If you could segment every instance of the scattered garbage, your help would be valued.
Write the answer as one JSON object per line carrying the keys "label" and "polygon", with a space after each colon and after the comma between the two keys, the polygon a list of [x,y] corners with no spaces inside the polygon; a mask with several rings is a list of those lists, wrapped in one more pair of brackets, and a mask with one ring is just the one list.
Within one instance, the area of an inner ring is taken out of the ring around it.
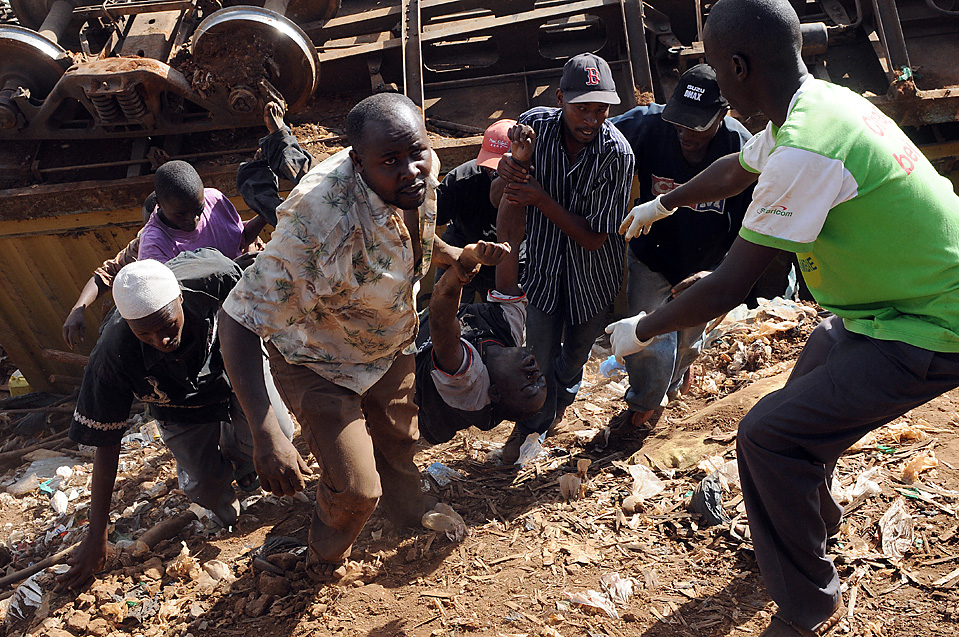
{"label": "scattered garbage", "polygon": [[203,571],[211,577],[216,582],[225,581],[229,582],[236,579],[230,566],[224,562],[220,560],[213,559],[206,562],[202,565]]}
{"label": "scattered garbage", "polygon": [[610,356],[602,361],[600,365],[600,373],[603,377],[610,378],[617,378],[626,374],[626,370],[622,363],[616,360],[615,356],[610,355]]}
{"label": "scattered garbage", "polygon": [[693,492],[688,505],[689,511],[700,515],[707,526],[711,526],[728,523],[730,519],[723,508],[722,496],[723,488],[719,477],[715,474],[710,474],[699,483]]}
{"label": "scattered garbage", "polygon": [[651,498],[657,495],[663,491],[665,487],[663,483],[650,468],[645,465],[633,464],[635,465],[628,465],[628,471],[633,480],[633,485],[630,493],[639,500],[643,500]]}
{"label": "scattered garbage", "polygon": [[715,455],[704,459],[697,464],[697,468],[709,475],[714,476],[720,481],[723,491],[730,491],[734,488],[740,488],[740,483],[738,463],[735,459],[727,461],[722,455]]}
{"label": "scattered garbage", "polygon": [[518,457],[514,464],[522,467],[537,457],[543,450],[542,444],[540,438],[540,434],[534,432],[529,434],[521,446]]}
{"label": "scattered garbage", "polygon": [[438,486],[442,487],[447,486],[453,480],[463,480],[464,476],[459,472],[439,462],[435,462],[428,466],[426,471],[436,482]]}
{"label": "scattered garbage", "polygon": [[580,493],[582,485],[582,480],[575,474],[565,474],[559,477],[559,485],[561,494],[564,499],[567,500],[579,499],[581,497]]}
{"label": "scattered garbage", "polygon": [[[734,446],[735,418],[714,418],[686,426],[710,395],[732,392],[768,371],[762,358],[787,340],[761,335],[765,321],[775,328],[792,319],[806,329],[815,322],[807,311],[791,319],[787,304],[726,333],[712,354],[723,366],[707,365],[686,405],[671,404],[664,412],[671,424],[657,428],[636,455],[583,451],[576,441],[588,441],[617,409],[621,370],[608,366],[608,350],[591,362],[579,399],[568,412],[570,430],[547,442],[530,437],[521,470],[485,465],[503,446],[474,431],[462,434],[455,443],[420,452],[428,482],[445,487],[460,513],[443,504],[424,516],[423,525],[436,531],[406,538],[395,561],[406,559],[419,590],[448,630],[497,633],[496,620],[515,619],[508,635],[633,634],[640,625],[612,627],[612,621],[662,622],[661,632],[688,630],[708,634],[723,622],[757,628],[759,620],[730,617],[725,610],[742,607],[715,586],[742,576],[742,604],[762,604],[757,576],[736,553],[750,551]],[[198,634],[239,621],[297,616],[307,596],[306,612],[334,631],[361,615],[342,589],[326,598],[327,586],[300,593],[297,583],[305,557],[303,517],[279,528],[302,537],[266,556],[247,545],[246,559],[237,559],[207,527],[195,522],[185,529],[192,554],[176,537],[150,548],[140,537],[189,505],[173,478],[172,462],[145,427],[148,420],[127,440],[111,516],[117,553],[90,592],[94,602],[67,598],[42,626],[35,615],[30,634],[102,634],[62,625],[75,613],[108,622],[107,631],[141,633],[160,625],[159,634]],[[861,453],[840,458],[833,484],[835,498],[856,513],[845,518],[839,542],[829,545],[851,593],[860,591],[856,620],[864,630],[907,594],[923,602],[915,611],[953,613],[928,596],[929,587],[956,590],[959,572],[947,559],[959,545],[959,518],[948,514],[959,507],[959,488],[951,471],[928,472],[937,462],[946,468],[952,456],[938,448],[933,426],[909,414],[878,431]],[[2,537],[12,556],[0,568],[16,570],[82,538],[87,524],[91,449],[79,450],[86,462],[72,458],[51,473],[39,474],[22,494],[0,493],[6,521]],[[309,511],[302,500],[259,494],[245,498],[239,532],[223,542],[257,544],[249,530],[280,523],[292,506]],[[360,540],[358,553],[375,562],[397,542],[391,528],[377,514]],[[494,618],[486,619],[463,590],[488,591],[509,606]],[[369,603],[394,609],[410,601],[405,590],[400,602],[388,599],[395,591],[370,587]],[[341,587],[370,584],[370,568],[353,568]],[[2,478],[10,486],[28,476],[26,463]],[[703,528],[711,512],[731,529]],[[915,468],[913,488],[899,484],[909,466]],[[39,519],[20,524],[15,515],[18,509]],[[940,427],[954,416],[927,414]],[[897,491],[906,497],[882,516]],[[580,453],[599,459],[599,470],[590,467]],[[195,513],[208,519],[209,512],[194,504]],[[463,544],[450,547],[441,534]],[[887,605],[877,609],[875,592]],[[594,619],[571,616],[595,612]],[[200,563],[197,557],[220,557]]]}
{"label": "scattered garbage", "polygon": [[565,591],[563,593],[571,604],[589,613],[603,613],[613,619],[619,619],[619,614],[609,596],[594,590],[586,590],[588,591],[572,593]]}
{"label": "scattered garbage", "polygon": [[903,469],[902,476],[903,481],[910,484],[917,481],[921,473],[930,469],[937,467],[939,463],[933,450],[927,450],[927,451],[915,456],[907,462]]}
{"label": "scattered garbage", "polygon": [[588,459],[579,459],[577,463],[577,472],[574,474],[565,474],[559,478],[559,485],[561,494],[564,499],[569,500],[580,499],[585,497],[586,487],[586,473],[592,461]]}
{"label": "scattered garbage", "polygon": [[52,494],[55,490],[55,486],[64,479],[56,472],[62,467],[70,467],[76,463],[75,459],[56,453],[46,452],[46,450],[40,450],[47,453],[41,454],[34,453],[25,455],[23,459],[31,461],[18,480],[6,489],[8,493],[17,496],[21,496],[40,488],[41,484],[47,483],[48,492]]}
{"label": "scattered garbage", "polygon": [[428,512],[423,515],[421,522],[423,526],[431,530],[444,533],[452,542],[461,542],[467,534],[467,528],[464,520],[452,507],[445,503],[440,502],[435,505],[433,510]]}
{"label": "scattered garbage", "polygon": [[814,309],[791,300],[780,297],[776,297],[770,300],[759,298],[757,307],[752,309],[743,304],[729,311],[720,323],[704,336],[705,347],[709,347],[717,340],[728,334],[742,334],[751,339],[757,339],[780,332],[786,332],[795,328],[804,322],[817,320],[817,314]]}
{"label": "scattered garbage", "polygon": [[632,578],[622,578],[618,572],[603,573],[600,579],[600,583],[603,590],[613,603],[622,606],[626,606],[632,597],[635,583]]}
{"label": "scattered garbage", "polygon": [[881,533],[881,547],[883,555],[896,559],[900,559],[913,548],[914,522],[912,517],[906,510],[904,500],[899,497],[884,514],[879,521],[879,525]]}
{"label": "scattered garbage", "polygon": [[68,500],[67,496],[64,492],[57,490],[51,499],[51,505],[56,513],[59,515],[63,515],[67,512]]}
{"label": "scattered garbage", "polygon": [[166,575],[178,579],[184,579],[195,580],[200,576],[200,571],[197,560],[190,555],[190,551],[185,541],[181,541],[182,548],[178,556],[166,567]]}
{"label": "scattered garbage", "polygon": [[872,479],[878,475],[879,469],[878,465],[858,475],[854,484],[848,487],[844,487],[834,483],[833,490],[833,497],[841,504],[857,503],[862,499],[881,493],[881,488],[877,482]]}

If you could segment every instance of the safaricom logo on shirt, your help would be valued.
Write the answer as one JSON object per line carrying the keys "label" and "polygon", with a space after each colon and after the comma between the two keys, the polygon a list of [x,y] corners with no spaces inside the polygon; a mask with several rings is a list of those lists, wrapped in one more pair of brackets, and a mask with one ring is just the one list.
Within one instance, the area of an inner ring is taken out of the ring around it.
{"label": "safaricom logo on shirt", "polygon": [[786,207],[780,205],[780,206],[765,207],[761,207],[757,210],[759,214],[768,214],[781,216],[786,217],[791,217],[793,214],[793,212],[786,209]]}

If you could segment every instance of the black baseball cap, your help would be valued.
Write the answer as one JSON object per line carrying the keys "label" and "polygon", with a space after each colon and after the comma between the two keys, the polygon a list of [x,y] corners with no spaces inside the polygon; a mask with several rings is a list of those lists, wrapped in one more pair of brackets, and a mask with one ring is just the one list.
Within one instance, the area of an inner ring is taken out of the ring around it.
{"label": "black baseball cap", "polygon": [[575,103],[596,102],[614,105],[621,103],[618,95],[610,68],[604,59],[592,53],[583,53],[569,59],[564,66],[560,87],[563,94],[563,100],[567,103]]}
{"label": "black baseball cap", "polygon": [[714,70],[708,64],[699,64],[683,73],[672,95],[661,114],[663,120],[697,131],[705,130],[712,126],[718,116],[728,108],[728,103],[721,95]]}

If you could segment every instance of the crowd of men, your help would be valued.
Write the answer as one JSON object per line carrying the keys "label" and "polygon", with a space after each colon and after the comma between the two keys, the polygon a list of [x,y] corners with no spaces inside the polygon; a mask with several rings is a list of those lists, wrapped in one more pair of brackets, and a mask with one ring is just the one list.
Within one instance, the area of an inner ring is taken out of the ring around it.
{"label": "crowd of men", "polygon": [[[612,422],[603,445],[653,426],[662,404],[688,388],[706,324],[749,297],[762,278],[784,293],[787,268],[795,260],[813,297],[829,314],[809,339],[786,385],[761,400],[740,423],[737,450],[749,525],[764,583],[780,609],[763,635],[816,635],[832,629],[842,613],[839,576],[825,549],[843,514],[828,489],[837,458],[855,439],[959,384],[959,197],[892,121],[850,90],[810,77],[802,60],[799,20],[788,0],[721,0],[712,7],[704,30],[705,62],[683,73],[671,99],[607,117],[620,98],[607,62],[588,52],[567,61],[553,108],[539,107],[489,126],[478,159],[449,171],[444,182],[420,112],[406,97],[385,92],[360,101],[346,119],[350,147],[315,165],[284,124],[282,108],[268,105],[259,153],[238,173],[238,190],[258,216],[245,224],[225,196],[204,186],[190,165],[173,161],[157,170],[155,200],[144,205],[146,225],[130,245],[94,273],[63,326],[70,346],[82,338],[85,308],[111,287],[116,308],[104,321],[80,391],[70,437],[96,447],[89,532],[60,583],[77,589],[105,564],[109,506],[123,432],[133,398],[150,403],[186,494],[229,526],[239,513],[233,486],[290,495],[305,488],[313,472],[292,442],[294,417],[319,468],[308,546],[308,571],[318,582],[340,577],[353,543],[378,504],[396,527],[415,527],[437,502],[422,492],[413,456],[419,439],[441,444],[464,428],[514,423],[503,451],[504,463],[515,463],[524,442],[554,434],[576,395],[592,345],[605,330],[630,379],[625,411]],[[422,325],[417,313],[416,290],[433,263],[437,275]],[[608,325],[611,307],[625,280],[630,317]],[[753,137],[729,112],[745,117],[761,113],[770,123]],[[275,226],[271,240],[259,251],[249,248],[265,225]],[[297,184],[284,202],[278,194],[279,177]]]}

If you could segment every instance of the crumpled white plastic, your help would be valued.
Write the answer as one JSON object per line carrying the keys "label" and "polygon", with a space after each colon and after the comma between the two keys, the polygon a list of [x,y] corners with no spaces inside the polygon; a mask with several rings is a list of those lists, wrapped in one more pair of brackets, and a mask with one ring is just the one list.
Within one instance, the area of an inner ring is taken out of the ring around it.
{"label": "crumpled white plastic", "polygon": [[566,591],[563,593],[567,598],[571,604],[585,607],[594,611],[601,611],[611,618],[615,619],[619,619],[618,613],[610,598],[605,594],[592,590],[588,590],[584,592],[571,593]]}
{"label": "crumpled white plastic", "polygon": [[622,578],[618,572],[610,572],[602,575],[600,579],[601,586],[608,597],[616,604],[623,606],[627,605],[633,594],[634,588],[634,580],[631,578]]}
{"label": "crumpled white plastic", "polygon": [[440,502],[435,505],[434,509],[424,514],[421,520],[422,525],[427,528],[436,531],[445,533],[448,539],[454,542],[460,542],[467,534],[467,528],[464,520],[452,507],[445,503]]}
{"label": "crumpled white plastic", "polygon": [[664,484],[648,466],[636,464],[638,465],[628,465],[627,469],[633,479],[632,495],[641,500],[645,500],[661,493],[666,488]]}
{"label": "crumpled white plastic", "polygon": [[914,521],[911,515],[906,511],[903,499],[899,498],[886,512],[879,521],[881,536],[882,554],[896,559],[900,559],[913,547]]}

